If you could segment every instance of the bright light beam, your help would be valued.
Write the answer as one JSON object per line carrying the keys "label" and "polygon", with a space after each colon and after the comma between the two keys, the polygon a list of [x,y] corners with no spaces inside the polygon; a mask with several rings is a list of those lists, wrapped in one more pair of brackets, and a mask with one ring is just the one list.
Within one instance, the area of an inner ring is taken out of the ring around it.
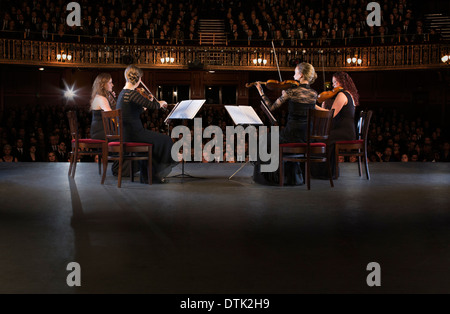
{"label": "bright light beam", "polygon": [[75,97],[77,97],[77,90],[75,90],[75,84],[74,84],[71,86],[69,86],[64,80],[65,90],[63,93],[63,94],[67,101],[71,101],[74,100]]}

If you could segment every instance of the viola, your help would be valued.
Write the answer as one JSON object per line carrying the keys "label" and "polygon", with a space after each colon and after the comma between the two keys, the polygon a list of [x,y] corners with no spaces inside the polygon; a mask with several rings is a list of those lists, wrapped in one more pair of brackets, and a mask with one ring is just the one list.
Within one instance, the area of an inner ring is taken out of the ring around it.
{"label": "viola", "polygon": [[249,88],[256,85],[258,82],[262,85],[266,85],[267,89],[272,90],[284,90],[299,86],[301,84],[300,83],[294,80],[286,80],[281,82],[277,80],[267,80],[267,82],[262,82],[258,81],[256,82],[248,83],[245,85],[248,89]]}
{"label": "viola", "polygon": [[344,90],[344,88],[340,87],[336,87],[331,91],[325,91],[319,94],[317,101],[319,103],[321,103],[336,96],[339,92]]}

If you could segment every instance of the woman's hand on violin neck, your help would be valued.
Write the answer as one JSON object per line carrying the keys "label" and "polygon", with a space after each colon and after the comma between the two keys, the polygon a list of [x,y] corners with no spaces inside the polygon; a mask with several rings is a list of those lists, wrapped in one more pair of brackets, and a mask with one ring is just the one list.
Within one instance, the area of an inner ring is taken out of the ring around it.
{"label": "woman's hand on violin neck", "polygon": [[161,108],[165,108],[165,110],[168,106],[167,102],[162,100],[163,101],[159,101],[160,107]]}
{"label": "woman's hand on violin neck", "polygon": [[260,95],[262,96],[264,93],[263,89],[260,83],[258,81],[257,83],[256,81],[255,86],[257,89]]}

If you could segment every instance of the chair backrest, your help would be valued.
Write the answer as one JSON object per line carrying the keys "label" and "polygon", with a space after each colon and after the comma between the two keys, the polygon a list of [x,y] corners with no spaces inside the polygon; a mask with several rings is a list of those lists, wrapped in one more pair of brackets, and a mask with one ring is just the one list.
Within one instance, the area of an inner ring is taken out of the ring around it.
{"label": "chair backrest", "polygon": [[120,108],[116,110],[108,111],[102,111],[102,117],[105,135],[107,141],[118,141],[122,142],[123,141],[121,129],[122,123],[122,113]]}
{"label": "chair backrest", "polygon": [[77,115],[75,111],[69,111],[67,114],[68,119],[69,123],[71,138],[77,141],[78,141],[78,128]]}
{"label": "chair backrest", "polygon": [[307,132],[307,142],[310,142],[312,140],[317,141],[327,141],[330,133],[332,120],[334,113],[334,109],[328,111],[312,109],[309,109],[307,123],[308,127]]}
{"label": "chair backrest", "polygon": [[370,110],[366,112],[361,110],[360,114],[360,117],[358,123],[357,129],[358,133],[358,139],[367,141],[368,132],[370,125],[371,118],[373,113],[374,112]]}

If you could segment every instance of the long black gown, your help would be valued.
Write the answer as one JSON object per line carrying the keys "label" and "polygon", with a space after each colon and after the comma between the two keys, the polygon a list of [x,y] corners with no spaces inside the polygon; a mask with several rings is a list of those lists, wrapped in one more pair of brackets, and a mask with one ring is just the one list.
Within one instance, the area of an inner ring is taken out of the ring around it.
{"label": "long black gown", "polygon": [[[129,142],[137,142],[153,144],[152,165],[156,182],[165,177],[170,173],[172,167],[178,164],[171,158],[171,151],[173,144],[172,139],[166,135],[148,130],[143,127],[140,115],[143,111],[143,107],[152,110],[161,108],[159,104],[156,100],[150,101],[135,90],[123,89],[118,97],[117,104],[117,109],[122,109],[123,125],[123,140]],[[141,167],[141,181],[146,179],[146,172],[143,168],[147,163],[140,163]]]}
{"label": "long black gown", "polygon": [[[339,141],[356,140],[355,121],[354,119],[355,115],[355,108],[353,99],[348,91],[342,91],[347,98],[347,104],[343,106],[339,113],[333,118],[332,125],[328,142],[328,147],[330,163],[333,177],[336,178],[335,142]],[[312,176],[325,179],[328,179],[328,173],[325,163],[313,163],[311,171]]]}
{"label": "long black gown", "polygon": [[[311,88],[308,84],[301,84],[297,87],[286,90],[272,105],[267,96],[263,96],[265,103],[269,105],[271,111],[279,107],[288,100],[288,120],[285,128],[280,132],[279,143],[302,143],[306,142],[307,128],[307,122],[308,110],[315,107],[317,96],[317,92]],[[284,168],[284,181],[286,185],[299,185],[303,184],[303,178],[300,163],[295,162],[286,162]],[[264,173],[260,171],[260,162],[255,162],[253,180],[258,183],[268,185],[279,185],[279,169],[274,172],[266,172]]]}
{"label": "long black gown", "polygon": [[105,135],[102,118],[102,111],[104,111],[100,109],[98,110],[92,110],[92,119],[91,123],[90,134],[92,139],[98,139],[103,140],[105,139]]}
{"label": "long black gown", "polygon": [[[90,132],[92,139],[96,139],[105,140],[105,135],[102,118],[102,109],[97,110],[92,110],[92,118]],[[131,160],[124,160],[122,167],[122,177],[129,177],[131,164]],[[115,177],[118,175],[119,163],[118,161],[114,161],[111,168],[112,173]],[[135,169],[137,169],[138,164],[135,160]]]}

